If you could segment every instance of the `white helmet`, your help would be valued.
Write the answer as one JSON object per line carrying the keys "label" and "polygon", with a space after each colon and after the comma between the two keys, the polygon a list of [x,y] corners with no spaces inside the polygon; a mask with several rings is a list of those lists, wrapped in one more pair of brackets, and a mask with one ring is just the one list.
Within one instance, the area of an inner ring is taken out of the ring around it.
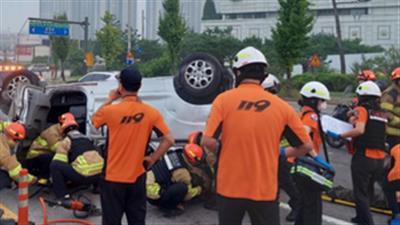
{"label": "white helmet", "polygon": [[269,74],[267,78],[263,81],[262,86],[265,89],[271,88],[275,86],[280,84],[279,78],[278,80],[277,77],[271,74]]}
{"label": "white helmet", "polygon": [[315,81],[311,81],[311,82],[306,83],[302,88],[300,92],[301,95],[306,97],[309,98],[317,98],[325,100],[330,100],[330,93],[326,86],[323,84],[319,82]]}
{"label": "white helmet", "polygon": [[268,63],[263,53],[257,49],[253,47],[246,47],[237,53],[234,59],[233,66],[234,69],[239,69],[242,67],[247,65],[256,63],[265,64],[265,66],[268,66]]}
{"label": "white helmet", "polygon": [[357,87],[356,92],[357,94],[361,96],[375,96],[380,97],[381,95],[381,91],[378,85],[372,81],[367,81],[362,83]]}

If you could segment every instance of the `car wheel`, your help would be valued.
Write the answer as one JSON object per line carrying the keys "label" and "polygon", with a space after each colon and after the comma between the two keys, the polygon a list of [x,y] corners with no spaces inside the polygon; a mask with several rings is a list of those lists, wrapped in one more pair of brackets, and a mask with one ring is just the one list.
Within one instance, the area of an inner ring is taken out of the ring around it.
{"label": "car wheel", "polygon": [[345,145],[345,141],[343,140],[336,140],[326,135],[325,137],[326,141],[330,147],[338,149],[344,146]]}
{"label": "car wheel", "polygon": [[14,72],[10,74],[4,79],[2,89],[1,98],[8,103],[10,102],[13,97],[14,99],[18,86],[21,84],[31,84],[38,85],[39,83],[39,79],[36,74],[26,70],[22,71],[20,71]]}
{"label": "car wheel", "polygon": [[177,93],[183,100],[193,104],[210,104],[218,94],[222,92],[224,88],[222,87],[223,81],[223,75],[224,69],[216,58],[208,54],[202,53],[194,53],[184,59],[180,67],[178,75],[174,77],[174,86]]}

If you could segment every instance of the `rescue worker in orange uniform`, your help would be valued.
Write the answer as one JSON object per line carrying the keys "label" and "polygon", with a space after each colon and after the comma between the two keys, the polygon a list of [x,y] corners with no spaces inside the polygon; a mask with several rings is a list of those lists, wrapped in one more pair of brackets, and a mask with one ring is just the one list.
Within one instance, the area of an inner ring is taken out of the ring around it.
{"label": "rescue worker in orange uniform", "polygon": [[241,224],[245,213],[248,212],[252,224],[280,224],[279,209],[277,198],[278,188],[278,177],[279,145],[283,133],[293,147],[289,147],[284,150],[287,157],[304,155],[311,150],[311,142],[301,122],[293,108],[278,97],[267,92],[262,88],[261,83],[266,77],[267,60],[260,51],[252,47],[247,47],[239,52],[235,57],[233,66],[237,88],[222,93],[214,100],[201,143],[201,145],[214,153],[217,149],[219,137],[221,142],[221,147],[218,153],[216,173],[216,190],[218,197],[217,201],[219,222],[220,225],[232,225]]}
{"label": "rescue worker in orange uniform", "polygon": [[[107,225],[111,224],[116,225],[121,224],[123,214],[125,214],[129,225],[138,225],[145,224],[146,210],[146,172],[174,143],[174,139],[160,112],[151,106],[142,102],[138,96],[138,92],[142,83],[142,78],[140,72],[135,68],[126,68],[119,73],[119,85],[117,89],[111,91],[108,99],[98,110],[93,116],[92,123],[96,129],[106,125],[108,131],[104,178],[100,184],[101,200],[103,213],[102,224]],[[159,145],[151,155],[146,156],[146,152],[149,140],[153,131],[160,139]],[[120,100],[120,102],[113,104],[115,100]]]}
{"label": "rescue worker in orange uniform", "polygon": [[[322,159],[319,155],[322,142],[321,135],[321,129],[319,121],[320,119],[320,113],[327,108],[327,101],[330,100],[330,94],[326,86],[319,82],[313,81],[305,84],[300,91],[302,98],[299,102],[301,109],[300,115],[303,123],[313,142],[313,150],[308,154],[315,159],[314,160],[328,168],[333,170],[333,167]],[[300,194],[299,213],[296,219],[295,225],[304,225],[311,224],[315,225],[322,224],[322,201],[321,197],[322,191],[313,187],[310,182],[296,182]]]}
{"label": "rescue worker in orange uniform", "polygon": [[392,217],[390,225],[400,225],[400,144],[397,144],[391,148],[390,152],[392,159],[391,168],[389,171],[387,178],[389,183],[389,187],[391,196],[387,196],[390,207],[392,210]]}
{"label": "rescue worker in orange uniform", "polygon": [[354,110],[355,122],[355,127],[350,131],[340,134],[329,131],[326,133],[334,139],[345,138],[353,138],[353,144],[355,151],[352,159],[351,166],[353,189],[353,193],[355,198],[356,210],[356,215],[352,220],[353,223],[369,225],[373,225],[374,223],[369,207],[370,203],[369,189],[370,185],[376,181],[384,172],[384,159],[386,155],[385,148],[386,150],[385,142],[386,138],[385,127],[387,120],[384,113],[379,106],[381,94],[379,87],[373,81],[367,81],[359,85],[356,90],[357,95],[359,100],[358,105]]}
{"label": "rescue worker in orange uniform", "polygon": [[76,185],[86,185],[93,184],[95,185],[99,182],[101,173],[103,168],[104,160],[97,151],[91,140],[86,136],[79,132],[77,122],[73,119],[66,119],[61,126],[61,131],[64,138],[58,145],[56,152],[50,165],[50,169],[53,185],[52,187],[58,201],[68,201],[72,199],[67,189],[67,183],[72,183]]}
{"label": "rescue worker in orange uniform", "polygon": [[[25,127],[21,123],[15,122],[9,123],[4,123],[4,128],[3,126],[0,135],[0,168],[5,170],[8,174],[11,179],[18,182],[19,174],[22,168],[21,164],[17,161],[16,155],[12,154],[12,150],[16,145],[18,141],[25,139],[26,135]],[[30,174],[28,176],[28,181],[31,183],[35,183],[38,179],[34,176]]]}
{"label": "rescue worker in orange uniform", "polygon": [[59,123],[52,125],[40,133],[40,134],[33,142],[28,151],[26,158],[26,164],[29,171],[36,176],[43,178],[49,178],[50,174],[50,164],[53,158],[58,146],[60,142],[63,138],[61,131],[61,126],[64,121],[68,119],[73,120],[75,119],[73,113],[63,113],[59,118]]}

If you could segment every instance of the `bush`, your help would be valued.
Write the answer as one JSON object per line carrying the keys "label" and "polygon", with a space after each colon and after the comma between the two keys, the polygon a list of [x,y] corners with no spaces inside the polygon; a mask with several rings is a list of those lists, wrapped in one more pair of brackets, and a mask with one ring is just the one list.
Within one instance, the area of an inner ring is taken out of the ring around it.
{"label": "bush", "polygon": [[148,77],[162,76],[166,76],[170,75],[169,68],[170,70],[170,65],[171,63],[169,57],[164,54],[160,57],[143,63],[138,63],[138,66],[143,76]]}
{"label": "bush", "polygon": [[326,85],[328,89],[332,92],[341,92],[345,91],[347,87],[351,85],[353,88],[357,86],[357,81],[355,77],[350,75],[334,73],[322,73],[318,74],[304,73],[306,74],[299,75],[293,78],[291,81],[292,86],[298,90],[300,90],[303,85],[308,82],[313,81],[318,81]]}

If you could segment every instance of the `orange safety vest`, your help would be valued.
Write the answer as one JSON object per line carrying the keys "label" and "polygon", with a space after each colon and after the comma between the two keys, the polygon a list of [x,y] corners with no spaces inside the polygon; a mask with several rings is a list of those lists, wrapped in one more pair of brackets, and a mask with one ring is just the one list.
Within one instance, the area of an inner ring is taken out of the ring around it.
{"label": "orange safety vest", "polygon": [[390,170],[387,178],[389,182],[400,181],[400,144],[396,144],[391,150],[391,154],[393,161],[392,160],[393,164],[391,170]]}

